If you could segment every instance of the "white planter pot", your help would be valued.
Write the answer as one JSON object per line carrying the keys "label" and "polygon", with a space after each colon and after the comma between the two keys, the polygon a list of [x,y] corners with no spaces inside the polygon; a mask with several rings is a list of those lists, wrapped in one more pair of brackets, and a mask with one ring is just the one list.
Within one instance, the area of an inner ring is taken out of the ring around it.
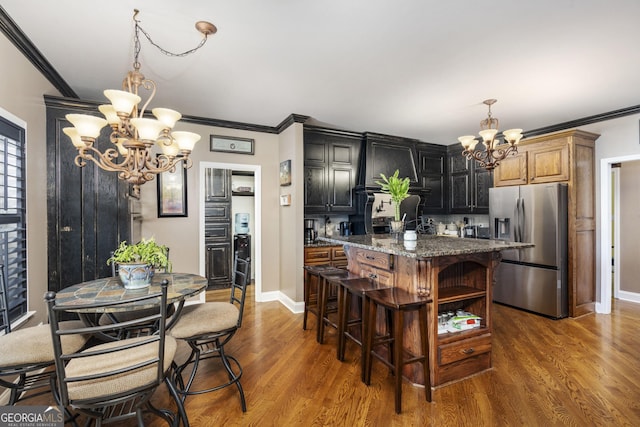
{"label": "white planter pot", "polygon": [[153,274],[153,267],[145,263],[120,263],[118,266],[118,271],[119,277],[123,285],[127,289],[138,289],[146,287],[150,285]]}

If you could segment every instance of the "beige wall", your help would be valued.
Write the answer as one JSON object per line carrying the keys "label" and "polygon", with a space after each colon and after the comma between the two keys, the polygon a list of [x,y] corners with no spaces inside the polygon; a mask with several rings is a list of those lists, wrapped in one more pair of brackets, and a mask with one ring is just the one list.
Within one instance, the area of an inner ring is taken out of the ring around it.
{"label": "beige wall", "polygon": [[620,272],[620,290],[635,293],[640,293],[640,282],[637,277],[640,277],[640,264],[637,257],[640,253],[640,230],[638,226],[640,223],[640,191],[638,191],[638,184],[640,181],[640,161],[631,161],[627,162],[623,162],[620,169],[620,186],[619,199],[620,209],[619,213],[620,217],[620,259],[615,263]]}
{"label": "beige wall", "polygon": [[291,185],[279,187],[279,195],[291,195],[291,206],[279,206],[280,238],[280,256],[282,260],[280,272],[280,290],[290,301],[299,302],[303,301],[303,247],[303,233],[304,203],[303,199],[304,177],[303,144],[303,124],[295,124],[280,134],[280,145],[279,162],[291,160]]}
{"label": "beige wall", "polygon": [[[279,196],[282,192],[279,183],[279,162],[285,157],[294,159],[292,163],[302,165],[302,127],[299,123],[291,126],[280,135],[212,127],[180,122],[175,129],[194,131],[203,137],[192,153],[193,167],[187,171],[188,191],[188,217],[172,218],[157,218],[157,208],[156,181],[141,186],[142,226],[142,237],[152,237],[169,246],[174,270],[204,274],[204,247],[202,243],[201,229],[202,215],[200,166],[210,163],[229,165],[232,169],[237,165],[259,165],[261,186],[259,198],[261,221],[252,232],[254,246],[258,241],[261,249],[255,252],[260,261],[254,260],[256,280],[261,280],[260,291],[266,293],[282,291],[295,301],[302,292],[301,276],[302,262],[297,265],[289,260],[296,258],[296,253],[302,253],[302,205],[299,197],[293,197],[298,207],[283,208],[279,206]],[[255,155],[213,152],[209,151],[209,138],[211,134],[255,139]],[[302,169],[294,167],[294,182],[301,183],[283,189],[301,191]],[[289,224],[300,223],[293,231]],[[283,221],[282,214],[287,217],[282,228]],[[273,295],[269,299],[279,298]]]}
{"label": "beige wall", "polygon": [[47,227],[46,204],[46,110],[43,98],[44,94],[60,96],[60,94],[5,37],[0,37],[0,61],[3,65],[0,80],[0,107],[27,123],[26,145],[27,171],[27,216],[28,232],[27,236],[28,280],[28,309],[37,312],[30,320],[29,324],[35,324],[46,320],[46,311],[43,296],[47,289]]}

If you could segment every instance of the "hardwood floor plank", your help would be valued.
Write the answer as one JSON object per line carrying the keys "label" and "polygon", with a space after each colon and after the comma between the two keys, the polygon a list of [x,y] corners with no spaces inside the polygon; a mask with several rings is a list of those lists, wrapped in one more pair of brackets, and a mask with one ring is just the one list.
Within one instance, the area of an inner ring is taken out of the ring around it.
{"label": "hardwood floor plank", "polygon": [[[233,387],[215,392],[187,398],[186,407],[192,426],[421,426],[426,425],[449,426],[640,426],[640,357],[640,336],[637,332],[640,321],[640,305],[614,300],[612,315],[593,314],[574,319],[553,320],[499,305],[493,307],[493,369],[467,379],[433,390],[433,403],[426,402],[423,388],[403,382],[402,415],[394,412],[393,378],[383,364],[374,362],[371,383],[368,387],[360,381],[359,347],[348,341],[345,362],[336,360],[336,330],[328,329],[324,346],[315,341],[315,317],[311,315],[308,330],[302,331],[302,314],[293,314],[278,302],[254,303],[252,290],[247,301],[243,326],[227,346],[228,354],[236,356],[244,368],[242,383],[246,394],[248,411],[242,414],[237,390]],[[202,363],[196,385],[205,387],[225,378],[215,361]],[[172,407],[164,386],[152,397],[155,405]],[[207,300],[227,300],[228,290],[208,292]],[[166,426],[163,421],[150,415],[144,419],[149,427]],[[42,397],[25,402],[30,405],[54,403],[50,398]],[[186,358],[186,347],[181,345],[178,358]],[[120,425],[135,426],[135,420]]]}

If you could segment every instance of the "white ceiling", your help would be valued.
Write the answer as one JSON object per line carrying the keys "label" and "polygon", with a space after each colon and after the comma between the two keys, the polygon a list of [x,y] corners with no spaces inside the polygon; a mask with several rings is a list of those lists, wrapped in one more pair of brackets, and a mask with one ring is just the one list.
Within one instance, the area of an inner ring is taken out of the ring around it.
{"label": "white ceiling", "polygon": [[291,113],[306,115],[341,128],[410,137],[441,144],[453,144],[459,135],[478,132],[479,121],[487,115],[483,99],[498,98],[492,112],[500,121],[500,129],[520,127],[526,131],[640,104],[640,1],[636,0],[315,0],[189,0],[122,0],[103,2],[80,0],[1,0],[5,10],[81,99],[103,101],[102,89],[119,87],[132,62],[133,8],[140,9],[141,25],[156,43],[169,51],[180,52],[193,48],[201,39],[193,24],[200,19],[213,22],[219,30],[200,51],[187,57],[170,59],[142,38],[141,71],[159,85],[153,105],[176,109],[189,115],[275,127]]}

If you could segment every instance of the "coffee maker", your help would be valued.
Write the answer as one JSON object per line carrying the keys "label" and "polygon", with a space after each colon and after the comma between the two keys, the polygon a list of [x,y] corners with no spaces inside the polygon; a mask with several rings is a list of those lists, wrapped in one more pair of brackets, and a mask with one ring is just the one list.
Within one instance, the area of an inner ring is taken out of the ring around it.
{"label": "coffee maker", "polygon": [[315,243],[317,236],[317,232],[315,229],[315,219],[304,219],[304,243],[306,244],[310,244]]}

